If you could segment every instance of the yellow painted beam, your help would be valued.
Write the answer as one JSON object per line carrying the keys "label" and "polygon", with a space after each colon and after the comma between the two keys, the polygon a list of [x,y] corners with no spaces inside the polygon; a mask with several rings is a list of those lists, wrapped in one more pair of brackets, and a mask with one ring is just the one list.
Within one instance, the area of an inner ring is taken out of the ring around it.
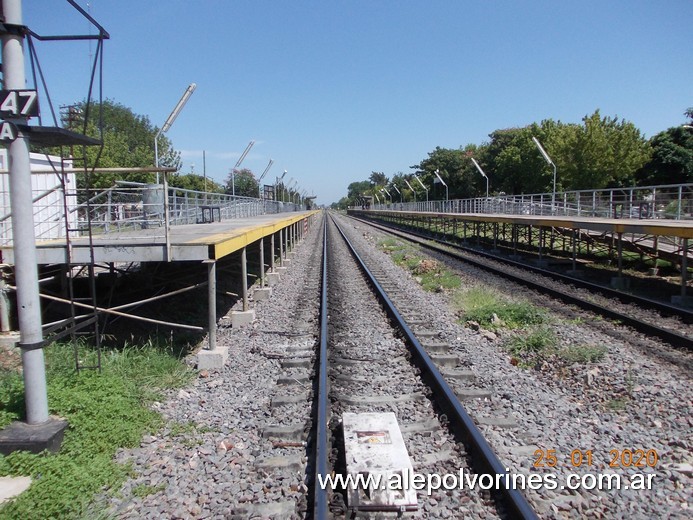
{"label": "yellow painted beam", "polygon": [[209,258],[217,260],[233,253],[263,238],[271,235],[311,216],[316,212],[306,214],[298,215],[282,219],[271,224],[259,226],[249,226],[189,241],[188,243],[205,243],[209,244]]}

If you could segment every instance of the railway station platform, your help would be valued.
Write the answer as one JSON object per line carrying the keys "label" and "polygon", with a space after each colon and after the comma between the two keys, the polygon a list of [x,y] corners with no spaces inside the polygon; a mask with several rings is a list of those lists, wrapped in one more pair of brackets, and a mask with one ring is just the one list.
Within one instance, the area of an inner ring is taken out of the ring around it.
{"label": "railway station platform", "polygon": [[[97,337],[99,318],[106,315],[142,321],[153,325],[186,330],[206,335],[206,347],[199,355],[200,368],[214,368],[222,365],[225,359],[224,350],[216,345],[218,291],[217,286],[217,263],[224,260],[223,272],[238,276],[239,294],[235,294],[242,303],[242,310],[231,312],[231,326],[245,326],[254,319],[254,311],[249,304],[250,289],[256,301],[271,297],[272,288],[289,262],[289,253],[318,220],[319,210],[303,210],[234,218],[218,221],[212,217],[199,223],[172,226],[147,224],[135,229],[105,233],[82,234],[69,238],[36,241],[36,255],[41,279],[40,298],[44,301],[73,307],[72,317],[43,324],[45,343],[56,341],[88,326],[96,324]],[[118,265],[175,264],[188,265],[192,262],[206,270],[206,279],[180,283],[178,289],[116,306],[103,306],[103,294],[98,294],[96,279],[118,274]],[[128,310],[202,287],[207,286],[207,324],[179,323],[139,316]],[[0,245],[0,263],[5,274],[0,290],[0,296],[5,303],[9,302],[8,294],[13,290],[14,252],[11,245]],[[74,290],[65,288],[87,277],[90,281],[90,296],[87,300],[74,298]],[[61,295],[43,289],[42,283],[51,279],[63,287]],[[0,305],[3,328],[12,321],[8,310],[12,305]],[[247,259],[247,251],[253,256],[252,262]]]}
{"label": "railway station platform", "polygon": [[[94,262],[102,263],[111,262],[161,262],[217,260],[265,237],[270,236],[311,216],[316,211],[302,211],[288,213],[270,214],[197,224],[171,226],[167,233],[165,226],[145,227],[141,229],[93,235],[91,240],[86,236],[70,238],[71,262],[75,264],[88,264],[92,262],[92,248]],[[68,243],[64,238],[37,242],[37,264],[60,264],[66,262]],[[13,247],[9,246],[0,246],[0,263],[14,265]]]}
{"label": "railway station platform", "polygon": [[657,260],[666,260],[681,267],[681,299],[687,301],[691,299],[686,290],[689,279],[688,266],[693,258],[693,248],[689,247],[689,242],[693,237],[693,220],[603,218],[583,216],[534,215],[479,213],[445,213],[441,212],[356,209],[350,209],[347,213],[365,219],[450,237],[464,241],[483,241],[495,249],[501,248],[516,256],[519,251],[532,251],[542,262],[542,256],[559,251],[572,259],[572,270],[576,271],[576,262],[581,256],[599,253],[613,259],[619,271],[614,283],[618,285],[622,275],[623,253],[627,251],[652,261],[657,265]]}

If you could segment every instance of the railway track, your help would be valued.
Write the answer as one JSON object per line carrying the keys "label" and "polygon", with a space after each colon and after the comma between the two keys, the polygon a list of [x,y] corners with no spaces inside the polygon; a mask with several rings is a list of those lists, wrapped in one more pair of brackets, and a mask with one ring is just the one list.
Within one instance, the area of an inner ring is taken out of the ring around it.
{"label": "railway track", "polygon": [[[671,356],[659,359],[623,340],[614,340],[579,323],[555,322],[563,345],[604,344],[609,353],[599,362],[556,366],[554,370],[515,366],[503,343],[512,334],[502,330],[494,341],[463,325],[449,301],[450,294],[421,291],[420,282],[392,262],[392,256],[372,246],[384,234],[345,217],[335,217],[398,313],[388,316],[371,294],[375,283],[366,280],[331,223],[327,257],[322,254],[324,236],[317,228],[292,254],[270,300],[255,302],[258,317],[251,327],[232,328],[222,318],[218,341],[230,346],[231,359],[221,371],[202,374],[195,384],[160,405],[168,427],[122,457],[133,460],[137,475],[113,502],[120,518],[140,518],[144,516],[232,518],[344,518],[365,515],[363,506],[354,516],[347,492],[318,489],[319,478],[350,472],[341,423],[343,414],[394,413],[415,474],[493,474],[493,467],[480,461],[469,435],[456,427],[451,410],[460,401],[502,462],[501,471],[514,476],[553,476],[560,485],[572,474],[588,478],[616,473],[628,483],[635,473],[655,477],[646,502],[640,490],[548,487],[526,489],[526,499],[540,518],[605,518],[623,516],[654,518],[687,507],[690,447],[686,437],[690,423],[690,353],[662,346]],[[417,491],[417,509],[403,516],[418,518],[476,518],[521,516],[492,490],[437,489],[428,494],[425,488]],[[648,468],[609,467],[613,450],[639,450],[659,455],[659,463]],[[443,375],[451,392],[428,384],[436,378],[425,373],[430,363]],[[416,339],[408,342],[404,332],[390,328],[399,316]],[[558,465],[542,468],[539,459],[550,452],[557,454]],[[474,270],[462,283],[474,284],[491,279]],[[429,358],[415,364],[417,341]],[[331,281],[321,284],[322,270],[327,270]],[[193,424],[196,431],[181,433],[182,426]],[[143,497],[133,491],[145,488],[153,492]],[[579,459],[589,453],[593,463]]]}
{"label": "railway track", "polygon": [[[316,462],[313,483],[313,518],[339,517],[355,510],[388,510],[392,512],[414,510],[429,517],[470,515],[474,517],[493,517],[500,513],[486,495],[468,491],[436,489],[431,493],[419,492],[415,503],[404,493],[389,497],[374,490],[346,492],[332,491],[320,485],[327,475],[347,474],[350,464],[358,466],[357,455],[344,454],[349,429],[341,422],[367,420],[374,414],[381,415],[394,412],[416,473],[432,475],[490,474],[500,484],[496,498],[501,504],[500,515],[515,518],[537,518],[522,492],[502,484],[507,471],[460,402],[459,392],[468,397],[475,395],[468,383],[475,375],[460,367],[460,359],[446,348],[413,305],[398,309],[393,300],[402,300],[402,295],[390,297],[396,286],[380,272],[372,271],[333,220],[325,228],[321,302],[320,339],[316,378],[317,423],[315,441]],[[457,382],[451,386],[446,379]]]}
{"label": "railway track", "polygon": [[550,296],[561,301],[594,313],[627,326],[644,334],[661,340],[675,347],[693,349],[693,336],[690,332],[690,325],[693,321],[693,311],[635,295],[626,293],[572,277],[474,249],[468,248],[436,238],[409,231],[403,231],[362,219],[355,219],[433,252],[473,266]]}

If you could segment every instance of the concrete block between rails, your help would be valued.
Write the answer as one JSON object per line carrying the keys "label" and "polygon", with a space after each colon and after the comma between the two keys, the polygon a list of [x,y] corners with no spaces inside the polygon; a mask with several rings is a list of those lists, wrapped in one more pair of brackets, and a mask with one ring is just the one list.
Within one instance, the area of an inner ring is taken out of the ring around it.
{"label": "concrete block between rails", "polygon": [[300,442],[306,440],[307,436],[306,428],[304,424],[294,424],[287,426],[282,426],[272,425],[265,427],[262,433],[263,438],[277,438],[286,441]]}
{"label": "concrete block between rails", "polygon": [[269,457],[258,460],[254,463],[256,468],[266,470],[283,469],[298,470],[302,469],[304,465],[301,460],[300,456],[278,456],[274,457]]}
{"label": "concrete block between rails", "polygon": [[514,418],[510,417],[480,417],[476,419],[479,425],[483,425],[492,426],[500,428],[504,428],[508,429],[517,427],[518,425]]}
{"label": "concrete block between rails", "polygon": [[258,517],[265,518],[288,518],[296,515],[296,503],[288,501],[276,502],[250,505],[248,504],[239,505],[231,508],[231,518],[241,517],[242,518],[254,518]]}
{"label": "concrete block between rails", "polygon": [[271,407],[274,408],[290,404],[300,403],[308,401],[310,398],[310,392],[299,392],[292,395],[281,395],[273,397],[271,401]]}

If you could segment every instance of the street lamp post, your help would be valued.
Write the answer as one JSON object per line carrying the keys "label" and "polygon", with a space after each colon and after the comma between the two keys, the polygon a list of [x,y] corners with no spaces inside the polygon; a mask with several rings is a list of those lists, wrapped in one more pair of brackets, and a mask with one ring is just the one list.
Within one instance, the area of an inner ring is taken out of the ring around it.
{"label": "street lamp post", "polygon": [[403,202],[402,194],[401,193],[397,186],[393,183],[392,186],[397,192],[400,196],[400,202]]}
{"label": "street lamp post", "polygon": [[445,186],[446,194],[446,201],[448,201],[449,200],[449,196],[448,187],[447,185],[442,178],[439,173],[439,169],[436,169],[434,172],[439,181]]}
{"label": "street lamp post", "polygon": [[428,189],[422,182],[416,174],[414,174],[414,176],[415,178],[426,192],[426,202],[430,201],[429,200]]}
{"label": "street lamp post", "polygon": [[489,194],[489,179],[476,160],[472,157],[471,160],[479,172],[486,180],[486,197],[488,200]]}
{"label": "street lamp post", "polygon": [[258,180],[258,194],[259,198],[264,199],[262,195],[263,192],[261,186],[261,182],[272,166],[274,162],[271,158],[268,164]]}
{"label": "street lamp post", "polygon": [[[159,136],[168,131],[183,108],[194,91],[196,87],[196,83],[191,83],[188,87],[179,101],[161,128],[157,133],[154,140],[155,150],[155,164],[156,168],[159,168],[158,143]],[[156,175],[156,183],[159,184],[159,173],[157,170]]]}
{"label": "street lamp post", "polygon": [[232,195],[235,199],[235,173],[237,169],[238,169],[250,150],[256,142],[252,139],[244,151],[239,158],[237,162],[234,166],[231,172],[232,188]]}
{"label": "street lamp post", "polygon": [[285,195],[288,192],[289,197],[291,198],[291,192],[290,190],[295,181],[292,176],[287,183],[282,185],[283,188],[282,193],[282,200],[284,203]]}
{"label": "street lamp post", "polygon": [[414,190],[409,182],[405,179],[403,179],[406,184],[413,194],[415,204],[417,200],[415,190]]}
{"label": "street lamp post", "polygon": [[282,182],[282,203],[283,201],[283,179],[287,173],[287,170],[284,170],[283,174],[275,180],[275,190],[274,197],[276,202],[277,200],[277,187],[280,182]]}
{"label": "street lamp post", "polygon": [[551,213],[554,214],[555,210],[556,179],[557,168],[555,164],[551,159],[540,143],[537,138],[533,136],[532,139],[546,161],[549,164],[553,167],[553,188],[552,192]]}

